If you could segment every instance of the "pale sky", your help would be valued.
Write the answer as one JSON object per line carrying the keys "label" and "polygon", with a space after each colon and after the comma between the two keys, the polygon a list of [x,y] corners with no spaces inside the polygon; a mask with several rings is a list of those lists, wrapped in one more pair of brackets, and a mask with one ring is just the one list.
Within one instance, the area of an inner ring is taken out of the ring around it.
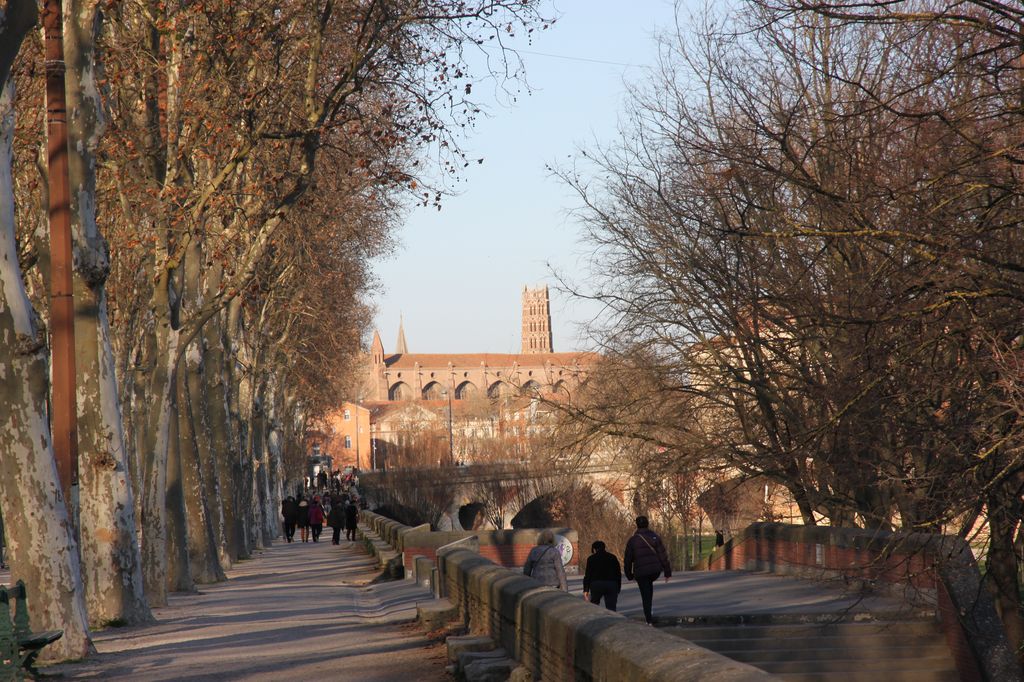
{"label": "pale sky", "polygon": [[[655,31],[671,29],[676,19],[672,0],[558,0],[555,5],[559,20],[553,28],[535,35],[532,44],[517,42],[533,92],[520,94],[514,103],[489,103],[491,117],[481,120],[464,145],[470,158],[484,157],[483,165],[471,164],[458,186],[460,195],[446,199],[440,213],[434,208],[412,208],[400,233],[401,249],[374,268],[385,290],[374,299],[378,309],[376,320],[387,353],[393,352],[401,314],[411,353],[477,352],[514,353],[520,349],[520,299],[523,286],[547,283],[551,287],[554,351],[582,350],[586,344],[579,337],[579,325],[595,313],[594,307],[571,302],[555,288],[554,269],[577,279],[584,274],[585,248],[579,241],[579,227],[569,212],[578,207],[578,200],[545,166],[567,165],[581,147],[615,140],[628,84],[643,81],[656,58]],[[482,96],[494,89],[474,89]]]}

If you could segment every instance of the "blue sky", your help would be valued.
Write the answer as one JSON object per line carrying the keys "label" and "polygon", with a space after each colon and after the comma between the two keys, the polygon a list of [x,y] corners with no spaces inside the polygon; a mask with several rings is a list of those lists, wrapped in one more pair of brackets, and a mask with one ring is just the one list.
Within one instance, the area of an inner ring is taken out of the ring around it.
{"label": "blue sky", "polygon": [[[401,230],[399,251],[374,267],[383,289],[374,299],[378,312],[375,320],[387,352],[393,352],[399,319],[402,314],[410,352],[519,352],[520,298],[523,285],[551,285],[555,351],[584,349],[578,326],[596,313],[594,307],[572,302],[554,287],[553,269],[578,279],[585,274],[585,246],[580,243],[578,226],[569,212],[579,204],[570,191],[545,167],[570,164],[579,147],[614,141],[628,84],[642,81],[656,58],[655,31],[672,28],[676,17],[672,0],[560,0],[554,4],[559,19],[553,28],[535,35],[531,45],[518,41],[532,93],[520,93],[514,102],[487,102],[490,116],[481,120],[463,144],[470,158],[484,157],[483,165],[471,164],[457,186],[459,195],[446,199],[440,212],[433,208],[411,208]],[[492,91],[484,86],[473,89],[482,96]]]}

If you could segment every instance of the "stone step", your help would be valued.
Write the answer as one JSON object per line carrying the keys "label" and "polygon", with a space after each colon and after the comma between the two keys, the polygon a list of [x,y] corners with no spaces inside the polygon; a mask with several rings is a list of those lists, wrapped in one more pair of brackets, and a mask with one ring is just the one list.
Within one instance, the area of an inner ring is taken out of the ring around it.
{"label": "stone step", "polygon": [[464,636],[448,636],[445,641],[447,649],[448,660],[453,662],[458,660],[458,654],[465,652],[472,652],[491,651],[496,648],[496,643],[490,638],[485,636],[468,635]]}
{"label": "stone step", "polygon": [[430,601],[422,602],[418,602],[416,606],[417,610],[417,621],[420,623],[429,631],[435,630],[443,627],[457,618],[458,614],[458,609],[452,602],[447,599],[436,599]]}

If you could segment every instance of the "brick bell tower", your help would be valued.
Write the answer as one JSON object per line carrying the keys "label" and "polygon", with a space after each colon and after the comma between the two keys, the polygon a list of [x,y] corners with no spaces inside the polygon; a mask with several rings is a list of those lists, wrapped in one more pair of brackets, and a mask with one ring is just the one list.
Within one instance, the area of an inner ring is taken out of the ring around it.
{"label": "brick bell tower", "polygon": [[553,353],[550,308],[548,286],[544,286],[536,289],[524,288],[522,296],[522,354]]}

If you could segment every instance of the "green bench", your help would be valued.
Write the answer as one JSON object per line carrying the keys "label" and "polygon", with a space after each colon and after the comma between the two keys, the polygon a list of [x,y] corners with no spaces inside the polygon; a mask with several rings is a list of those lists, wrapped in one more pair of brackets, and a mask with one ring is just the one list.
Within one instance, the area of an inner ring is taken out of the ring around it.
{"label": "green bench", "polygon": [[[58,630],[35,633],[31,632],[27,604],[27,592],[23,581],[19,580],[15,586],[9,588],[0,585],[0,681],[23,679],[25,670],[34,678],[37,674],[34,663],[42,649],[61,638],[64,630]],[[13,598],[15,604],[13,620],[11,616],[10,603]]]}

